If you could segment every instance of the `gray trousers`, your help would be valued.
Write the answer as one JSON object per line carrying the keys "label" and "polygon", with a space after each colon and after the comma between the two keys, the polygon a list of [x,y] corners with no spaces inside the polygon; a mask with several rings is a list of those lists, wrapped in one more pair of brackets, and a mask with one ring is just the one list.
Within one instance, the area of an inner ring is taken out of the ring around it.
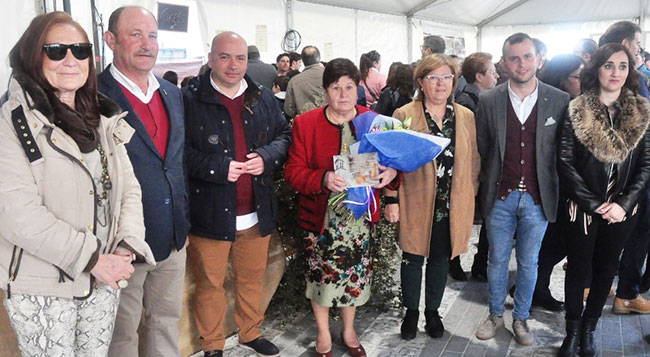
{"label": "gray trousers", "polygon": [[179,336],[178,325],[182,313],[186,254],[186,248],[180,251],[172,250],[170,256],[166,259],[157,263],[155,267],[145,264],[134,264],[135,270],[130,279],[128,287],[121,290],[120,303],[115,324],[115,328],[108,356],[121,357],[138,357],[138,330],[144,306],[144,326],[146,353],[142,356],[180,356],[178,341]]}
{"label": "gray trousers", "polygon": [[84,300],[78,300],[46,296],[40,296],[12,293],[11,298],[4,300],[4,305],[7,311],[13,330],[15,331],[20,351],[23,356],[46,356],[51,357],[66,356],[106,356],[112,335],[116,313],[118,307],[120,291],[116,290],[105,284],[97,284],[90,297]]}

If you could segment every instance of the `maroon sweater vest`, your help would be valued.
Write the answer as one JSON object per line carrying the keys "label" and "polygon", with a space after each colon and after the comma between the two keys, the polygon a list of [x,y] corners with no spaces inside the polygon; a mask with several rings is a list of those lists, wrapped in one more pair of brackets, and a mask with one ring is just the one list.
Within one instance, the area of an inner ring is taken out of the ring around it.
{"label": "maroon sweater vest", "polygon": [[122,84],[118,83],[135,112],[144,125],[156,148],[163,159],[165,158],[169,132],[169,118],[164,104],[160,96],[159,91],[155,91],[151,101],[147,104],[144,103],[127,89]]}
{"label": "maroon sweater vest", "polygon": [[[218,92],[215,90],[216,95],[229,112],[232,124],[235,150],[235,161],[244,162],[249,161],[246,157],[248,152],[245,133],[242,113],[244,108],[245,93],[236,98],[231,99]],[[251,174],[242,174],[236,182],[236,192],[237,196],[236,203],[236,215],[239,216],[255,212],[255,203],[252,179]]]}
{"label": "maroon sweater vest", "polygon": [[503,166],[498,195],[503,201],[511,192],[516,190],[522,180],[528,190],[537,205],[541,202],[537,179],[535,150],[537,115],[537,102],[533,108],[525,123],[522,125],[515,113],[513,107],[509,98],[507,100],[507,119],[506,142],[505,152]]}

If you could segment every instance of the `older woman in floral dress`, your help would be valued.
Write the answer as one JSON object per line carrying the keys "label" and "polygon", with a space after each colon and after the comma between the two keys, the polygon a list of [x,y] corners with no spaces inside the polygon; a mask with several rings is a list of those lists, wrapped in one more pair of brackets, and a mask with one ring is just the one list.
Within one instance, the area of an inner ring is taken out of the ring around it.
{"label": "older woman in floral dress", "polygon": [[[342,338],[351,356],[366,356],[365,351],[359,341],[353,326],[356,307],[364,304],[370,296],[372,235],[369,222],[365,219],[347,219],[347,212],[342,213],[328,206],[328,198],[345,190],[345,180],[333,171],[333,155],[350,154],[349,148],[356,142],[355,128],[351,120],[369,109],[356,105],[359,80],[359,72],[353,63],[346,59],[336,59],[328,62],[323,75],[323,86],[326,92],[327,105],[300,115],[295,119],[293,127],[293,142],[290,147],[285,172],[285,178],[289,185],[300,193],[298,224],[308,232],[306,243],[306,255],[308,266],[306,297],[311,300],[318,327],[316,350],[318,356],[331,356],[331,337],[329,329],[329,307],[340,307],[343,321]],[[374,188],[379,189],[391,183],[392,188],[397,188],[396,170],[379,166],[384,171],[376,177],[381,182]],[[375,211],[370,220],[375,223],[380,215]]]}

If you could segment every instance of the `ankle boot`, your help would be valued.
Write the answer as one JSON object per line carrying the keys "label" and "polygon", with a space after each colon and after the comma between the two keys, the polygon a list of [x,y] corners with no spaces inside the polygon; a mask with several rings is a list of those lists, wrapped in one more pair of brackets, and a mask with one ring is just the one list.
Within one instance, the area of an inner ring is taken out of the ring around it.
{"label": "ankle boot", "polygon": [[404,319],[401,325],[401,335],[402,339],[409,340],[416,338],[418,320],[419,318],[419,311],[415,309],[407,309]]}
{"label": "ankle boot", "polygon": [[582,324],[580,339],[580,350],[579,355],[581,356],[590,357],[597,356],[596,348],[594,342],[594,338],[593,334],[596,328],[598,322],[598,318],[591,318],[583,317]]}
{"label": "ankle boot", "polygon": [[582,322],[581,320],[572,320],[566,319],[566,336],[558,352],[558,357],[572,357],[577,355],[580,343],[580,334]]}
{"label": "ankle boot", "polygon": [[440,317],[437,310],[425,310],[424,315],[425,313],[425,318],[426,322],[425,329],[428,335],[433,338],[439,338],[443,336],[444,331],[444,327]]}

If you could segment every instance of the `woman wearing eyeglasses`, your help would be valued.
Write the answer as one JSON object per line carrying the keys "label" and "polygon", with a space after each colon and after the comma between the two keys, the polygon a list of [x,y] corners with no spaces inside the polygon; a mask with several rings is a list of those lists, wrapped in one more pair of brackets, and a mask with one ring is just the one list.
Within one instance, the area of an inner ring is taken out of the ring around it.
{"label": "woman wearing eyeglasses", "polygon": [[[480,161],[477,149],[474,116],[469,109],[452,102],[452,94],[457,82],[457,75],[453,61],[450,57],[440,54],[433,54],[422,59],[415,70],[414,81],[419,92],[414,101],[396,110],[393,116],[402,120],[412,117],[411,129],[451,139],[451,143],[435,160],[410,173],[404,173],[397,200],[387,202],[385,214],[387,219],[392,222],[400,221],[399,245],[403,252],[401,268],[401,282],[403,303],[407,310],[401,329],[401,337],[407,340],[415,338],[419,314],[422,266],[426,257],[427,262],[425,278],[425,330],[430,337],[440,338],[445,330],[438,311],[444,291],[449,267],[449,259],[466,252],[474,217],[474,198],[478,188]],[[396,196],[396,192],[388,192],[386,196]]]}
{"label": "woman wearing eyeglasses", "polygon": [[124,146],[134,131],[123,120],[118,106],[98,93],[91,46],[83,29],[66,13],[55,12],[36,16],[10,53],[9,60],[14,75],[9,87],[9,96],[0,113],[0,207],[0,284],[5,291],[4,304],[23,355],[107,355],[119,300],[119,288],[128,285],[134,258],[154,265],[153,255],[145,242],[140,187],[135,177]]}

